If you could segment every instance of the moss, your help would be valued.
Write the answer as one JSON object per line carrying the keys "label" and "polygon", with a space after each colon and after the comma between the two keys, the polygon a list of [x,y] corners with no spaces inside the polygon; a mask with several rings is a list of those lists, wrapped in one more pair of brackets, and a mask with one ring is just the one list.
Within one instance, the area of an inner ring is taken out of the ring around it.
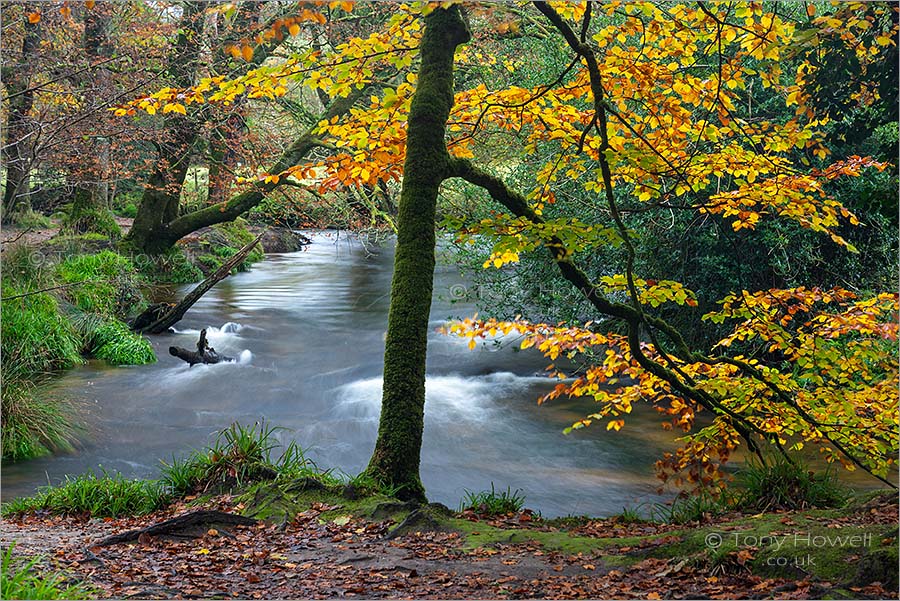
{"label": "moss", "polygon": [[52,228],[54,224],[49,218],[42,214],[34,211],[29,210],[15,215],[13,220],[18,227],[26,229],[45,229]]}
{"label": "moss", "polygon": [[[805,574],[830,582],[855,582],[861,558],[891,552],[896,567],[897,547],[886,534],[886,525],[848,526],[834,529],[832,519],[848,515],[845,510],[820,510],[792,513],[769,513],[735,519],[726,523],[670,534],[682,536],[678,542],[650,548],[646,554],[655,557],[692,557],[698,563],[713,567],[721,566],[725,569],[742,561],[755,573],[768,577],[796,578]],[[742,551],[749,552],[749,557],[742,559],[737,555]]]}
{"label": "moss", "polygon": [[[233,221],[218,224],[212,227],[213,231],[224,236],[225,243],[220,245],[215,244],[215,238],[210,238],[213,242],[213,252],[226,260],[237,253],[239,249],[253,241],[255,236],[248,228],[248,223],[242,218],[238,218]],[[258,245],[250,252],[245,260],[237,267],[238,271],[245,271],[254,263],[264,259],[265,253]]]}
{"label": "moss", "polygon": [[435,227],[436,203],[440,184],[447,175],[448,155],[444,139],[446,124],[453,102],[453,58],[456,47],[471,38],[457,6],[433,11],[425,18],[425,29],[421,43],[421,64],[417,89],[411,102],[408,124],[407,151],[399,204],[398,226],[384,362],[384,387],[378,435],[367,473],[381,484],[396,488],[399,496],[405,499],[424,500],[425,496],[419,473],[424,414],[426,353],[435,261]]}
{"label": "moss", "polygon": [[85,234],[91,232],[100,234],[112,240],[117,240],[122,237],[122,231],[111,211],[93,203],[88,190],[77,189],[75,193],[75,202],[72,203],[72,207],[62,224],[62,231],[77,234]]}

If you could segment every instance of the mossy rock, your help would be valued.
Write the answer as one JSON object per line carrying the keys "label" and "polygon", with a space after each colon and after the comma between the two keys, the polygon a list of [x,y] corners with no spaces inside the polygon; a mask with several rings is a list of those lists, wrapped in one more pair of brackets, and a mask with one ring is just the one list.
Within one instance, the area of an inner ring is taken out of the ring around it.
{"label": "mossy rock", "polygon": [[404,520],[387,533],[386,538],[390,539],[416,532],[461,532],[452,519],[454,513],[446,507],[438,503],[432,503],[426,505],[422,505],[408,514]]}
{"label": "mossy rock", "polygon": [[865,554],[858,562],[853,584],[857,586],[864,586],[879,582],[888,590],[898,591],[898,550],[895,542],[894,546],[874,549]]}

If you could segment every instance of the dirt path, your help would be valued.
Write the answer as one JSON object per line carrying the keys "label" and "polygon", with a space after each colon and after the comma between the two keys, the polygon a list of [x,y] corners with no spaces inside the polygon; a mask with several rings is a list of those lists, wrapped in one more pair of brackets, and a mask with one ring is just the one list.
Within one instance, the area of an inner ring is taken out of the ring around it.
{"label": "dirt path", "polygon": [[[0,235],[0,242],[5,246],[22,244],[36,246],[42,245],[59,233],[60,225],[58,221],[54,221],[54,226],[50,228],[41,228],[33,229],[23,228],[16,226],[4,226]],[[124,236],[131,228],[134,220],[131,218],[115,217],[115,220],[120,227]]]}
{"label": "dirt path", "polygon": [[[395,524],[390,520],[374,521],[342,514],[342,506],[317,503],[286,524],[209,529],[202,538],[176,540],[144,536],[136,543],[98,547],[96,543],[108,535],[153,524],[190,509],[183,505],[139,519],[99,520],[33,516],[20,520],[3,520],[0,524],[0,540],[4,547],[15,541],[17,555],[44,555],[46,567],[64,572],[97,588],[99,597],[128,598],[354,598],[672,598],[820,598],[839,590],[831,583],[798,576],[791,578],[762,578],[739,563],[713,568],[694,564],[682,556],[652,557],[654,548],[677,541],[671,526],[622,524],[598,519],[579,529],[579,536],[595,534],[602,538],[651,533],[637,545],[633,537],[594,552],[571,554],[551,550],[534,541],[471,546],[459,532],[416,532],[394,538],[385,536]],[[854,598],[886,598],[889,593],[878,584],[851,588]],[[864,520],[896,524],[895,508],[879,508],[875,514],[866,509]],[[508,540],[527,540],[527,536],[517,538],[513,519]],[[204,507],[226,510],[229,503],[219,501]],[[476,530],[490,527],[487,523],[473,522]]]}

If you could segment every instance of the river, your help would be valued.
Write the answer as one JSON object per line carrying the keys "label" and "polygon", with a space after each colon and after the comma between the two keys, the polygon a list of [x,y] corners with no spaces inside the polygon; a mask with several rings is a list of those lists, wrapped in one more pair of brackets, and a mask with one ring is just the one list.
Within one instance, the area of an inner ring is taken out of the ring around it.
{"label": "river", "polygon": [[[379,415],[384,337],[386,331],[393,252],[390,246],[365,245],[345,234],[315,234],[313,243],[301,252],[268,256],[266,260],[221,282],[189,311],[173,333],[150,337],[160,361],[153,365],[115,368],[95,361],[66,373],[53,385],[53,393],[74,399],[82,409],[90,431],[79,452],[2,465],[2,487],[4,499],[32,493],[37,486],[101,467],[131,477],[156,477],[161,462],[212,442],[216,432],[237,420],[247,425],[261,420],[278,427],[281,441],[296,440],[319,467],[355,474],[364,468],[374,445]],[[422,477],[430,499],[456,508],[466,490],[520,489],[529,507],[549,517],[574,514],[610,515],[624,508],[661,502],[651,465],[672,443],[652,408],[637,408],[620,433],[594,427],[564,436],[563,429],[592,408],[586,401],[555,401],[538,407],[536,400],[555,384],[540,374],[549,361],[535,351],[518,351],[515,344],[487,345],[470,352],[465,340],[436,332],[447,318],[471,316],[476,310],[472,303],[459,301],[467,284],[447,253],[437,268],[429,345],[425,431],[422,456]],[[209,328],[210,343],[218,352],[239,358],[236,363],[191,367],[167,354],[169,345],[192,347],[203,327]]]}

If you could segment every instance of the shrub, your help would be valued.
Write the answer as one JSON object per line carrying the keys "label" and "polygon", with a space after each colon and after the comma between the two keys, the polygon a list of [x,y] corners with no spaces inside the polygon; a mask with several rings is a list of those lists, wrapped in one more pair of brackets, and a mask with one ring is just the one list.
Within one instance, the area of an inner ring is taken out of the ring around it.
{"label": "shrub", "polygon": [[111,475],[103,471],[101,477],[92,472],[72,478],[66,477],[65,482],[57,486],[43,487],[35,496],[13,500],[3,505],[3,514],[6,515],[44,510],[60,515],[87,514],[95,518],[145,515],[165,506],[171,501],[170,497],[161,484],[155,481],[125,479],[121,474]]}
{"label": "shrub", "polygon": [[138,208],[134,202],[130,202],[119,208],[114,212],[121,217],[131,218],[135,218],[137,216]]}
{"label": "shrub", "polygon": [[496,491],[492,482],[490,491],[473,492],[466,490],[460,505],[460,511],[471,510],[483,515],[501,515],[518,512],[523,508],[525,497],[518,489],[512,492],[508,486],[506,491]]}

